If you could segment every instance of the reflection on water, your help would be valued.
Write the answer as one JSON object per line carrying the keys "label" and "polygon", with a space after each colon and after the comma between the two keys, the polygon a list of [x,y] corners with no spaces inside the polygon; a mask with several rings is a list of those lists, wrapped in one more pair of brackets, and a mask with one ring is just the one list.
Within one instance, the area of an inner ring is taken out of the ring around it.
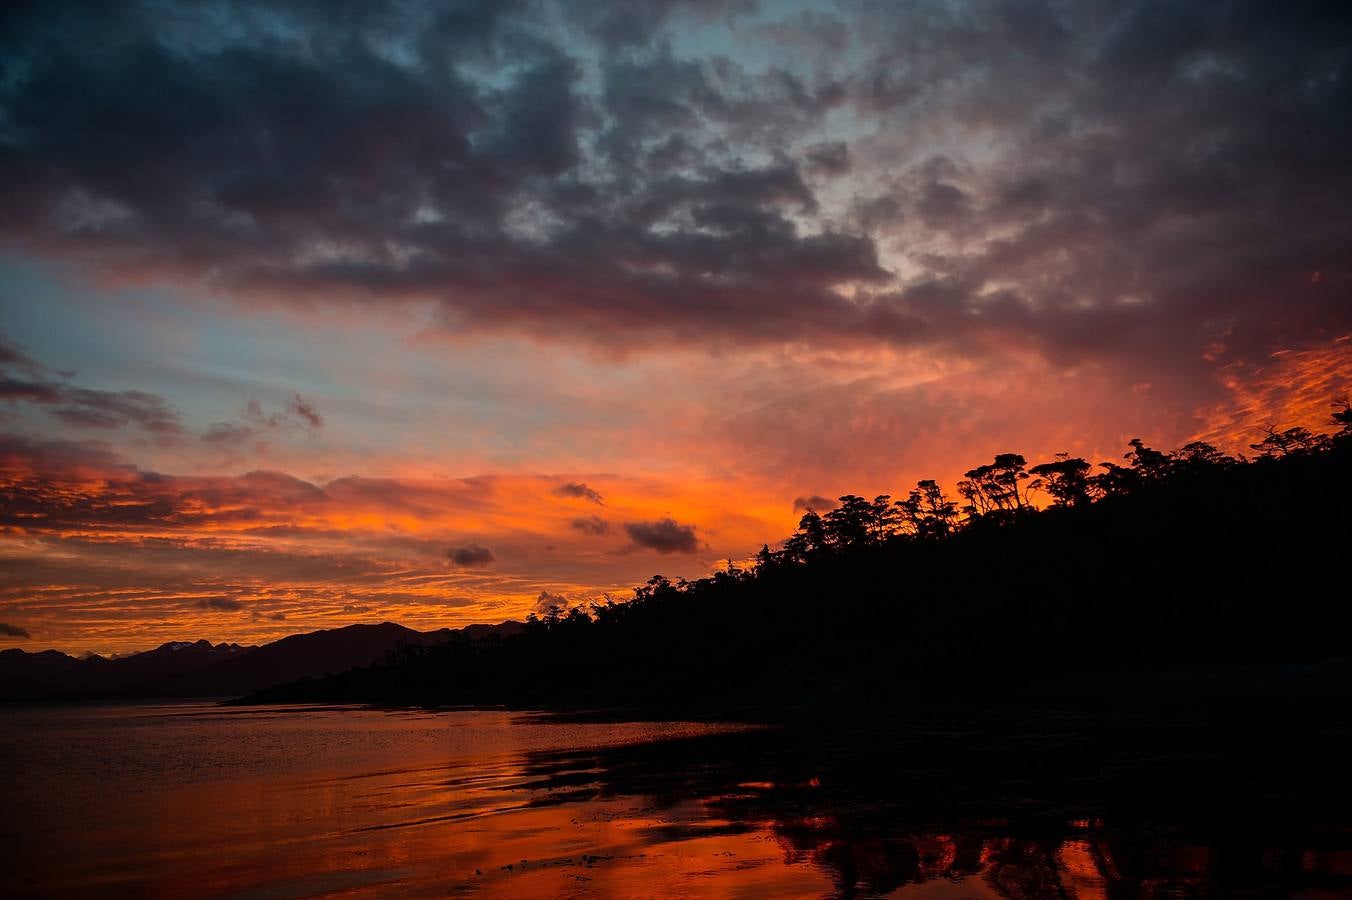
{"label": "reflection on water", "polygon": [[951,713],[866,729],[765,730],[683,723],[588,723],[499,712],[385,713],[371,711],[239,709],[178,705],[0,711],[5,895],[446,896],[893,896],[923,898],[1125,898],[1173,896],[1352,896],[1352,846],[1341,717],[1301,715],[1301,740],[1276,722],[1256,731],[1249,716],[1114,718],[1042,713],[999,720]]}

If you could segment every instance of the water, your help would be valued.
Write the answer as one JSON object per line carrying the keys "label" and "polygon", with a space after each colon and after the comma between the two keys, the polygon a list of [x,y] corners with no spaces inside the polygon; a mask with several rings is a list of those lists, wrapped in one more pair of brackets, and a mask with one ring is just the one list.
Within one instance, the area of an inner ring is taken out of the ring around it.
{"label": "water", "polygon": [[17,708],[0,711],[2,893],[8,896],[390,896],[765,897],[1058,898],[1192,896],[1352,896],[1352,835],[1339,714],[1330,716],[1317,747],[1291,749],[1291,740],[1254,741],[1246,716],[1162,721],[1043,713],[993,722],[948,714],[863,729],[784,731],[692,723],[591,723],[499,711],[393,712],[322,708],[225,708],[205,703],[133,706]]}

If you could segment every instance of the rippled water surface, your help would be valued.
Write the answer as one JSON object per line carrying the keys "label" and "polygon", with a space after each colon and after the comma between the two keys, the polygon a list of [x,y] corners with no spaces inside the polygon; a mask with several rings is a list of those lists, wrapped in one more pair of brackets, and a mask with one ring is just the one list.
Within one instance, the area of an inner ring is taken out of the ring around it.
{"label": "rippled water surface", "polygon": [[[1279,753],[1233,754],[1235,726],[1181,729],[1163,742],[1153,722],[1149,749],[1131,744],[1140,731],[1127,721],[1100,735],[1076,719],[1046,718],[1033,733],[1006,726],[994,743],[969,723],[948,721],[833,736],[695,723],[586,723],[497,711],[398,712],[313,708],[227,708],[204,704],[0,709],[5,895],[51,895],[300,897],[305,896],[882,896],[925,897],[1352,896],[1352,837],[1338,785],[1305,784]],[[1304,754],[1313,771],[1338,771],[1336,759]]]}

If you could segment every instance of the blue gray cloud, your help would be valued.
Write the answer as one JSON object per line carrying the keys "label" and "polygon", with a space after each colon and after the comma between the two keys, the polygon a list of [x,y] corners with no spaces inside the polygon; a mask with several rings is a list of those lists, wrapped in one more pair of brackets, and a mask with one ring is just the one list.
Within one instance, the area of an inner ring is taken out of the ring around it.
{"label": "blue gray cloud", "polygon": [[[805,12],[771,3],[667,2],[603,5],[511,2],[179,5],[144,2],[12,6],[0,31],[0,241],[123,276],[200,280],[239,298],[434,302],[447,328],[502,330],[640,348],[653,337],[697,343],[882,343],[968,353],[1033,352],[1067,367],[1088,356],[1193,370],[1208,346],[1240,359],[1352,329],[1352,186],[1346,149],[1352,136],[1352,16],[1338,4],[1091,2],[1054,6],[987,0],[916,6],[845,1]],[[106,415],[161,423],[147,398],[122,396]],[[63,413],[97,426],[105,421],[85,402]]]}

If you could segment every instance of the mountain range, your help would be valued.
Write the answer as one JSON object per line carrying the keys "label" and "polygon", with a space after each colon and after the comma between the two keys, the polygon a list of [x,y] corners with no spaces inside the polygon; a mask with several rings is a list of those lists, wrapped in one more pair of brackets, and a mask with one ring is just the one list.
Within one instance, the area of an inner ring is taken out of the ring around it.
{"label": "mountain range", "polygon": [[54,650],[32,653],[17,648],[0,651],[0,701],[62,700],[108,700],[226,696],[235,697],[280,684],[370,665],[402,645],[431,645],[444,643],[457,633],[472,639],[512,636],[523,628],[519,622],[508,621],[495,625],[474,624],[463,628],[420,632],[392,622],[352,625],[340,628],[293,635],[257,647],[226,643],[174,641],[144,652],[111,658],[96,655],[79,659]]}

